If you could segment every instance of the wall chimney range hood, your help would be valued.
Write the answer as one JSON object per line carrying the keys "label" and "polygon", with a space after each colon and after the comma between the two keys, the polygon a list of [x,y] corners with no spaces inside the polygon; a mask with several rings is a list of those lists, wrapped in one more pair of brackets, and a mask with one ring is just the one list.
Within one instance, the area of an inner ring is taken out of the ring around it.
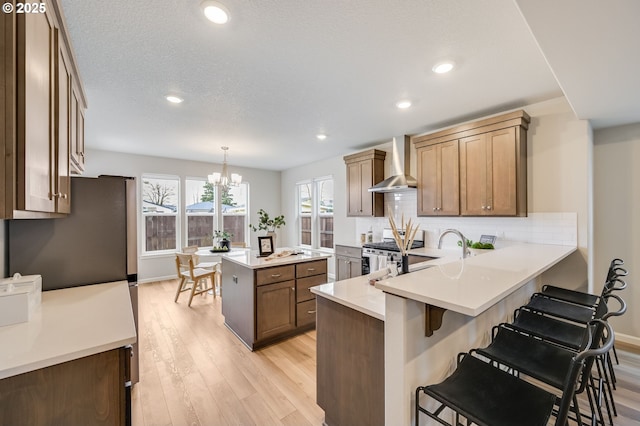
{"label": "wall chimney range hood", "polygon": [[404,140],[404,148],[403,152],[404,162],[404,168],[401,167],[399,163],[400,159],[395,138],[394,137],[393,144],[392,160],[395,167],[395,174],[385,179],[367,190],[370,192],[397,192],[410,191],[416,188],[417,184],[417,180],[410,175],[410,137],[405,135]]}

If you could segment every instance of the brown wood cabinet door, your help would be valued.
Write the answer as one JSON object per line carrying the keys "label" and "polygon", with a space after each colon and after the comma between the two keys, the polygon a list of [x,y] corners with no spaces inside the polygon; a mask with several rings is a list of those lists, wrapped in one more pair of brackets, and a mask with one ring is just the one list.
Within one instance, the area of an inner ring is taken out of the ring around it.
{"label": "brown wood cabinet door", "polygon": [[18,113],[18,209],[45,212],[55,212],[54,187],[54,125],[54,98],[53,100],[55,52],[54,47],[54,27],[48,11],[45,13],[18,15]]}
{"label": "brown wood cabinet door", "polygon": [[440,166],[438,145],[431,145],[417,150],[418,160],[418,171],[417,175],[418,183],[418,215],[425,216],[433,216],[438,214],[438,209],[440,202],[439,166]]}
{"label": "brown wood cabinet door", "polygon": [[439,172],[440,176],[440,203],[438,213],[440,215],[454,216],[460,214],[460,178],[459,155],[458,140],[438,145],[440,162]]}
{"label": "brown wood cabinet door", "polygon": [[455,216],[460,214],[460,198],[459,159],[458,140],[423,147],[418,149],[418,214],[422,216]]}
{"label": "brown wood cabinet door", "polygon": [[368,160],[360,163],[360,202],[361,210],[360,215],[365,216],[373,216],[373,193],[371,193],[367,190],[373,185],[373,166],[372,161]]}
{"label": "brown wood cabinet door", "polygon": [[487,208],[488,214],[497,215],[515,215],[517,212],[517,186],[516,182],[517,174],[516,168],[517,162],[515,136],[515,127],[492,132],[487,134],[489,154],[488,157],[488,171],[487,175],[488,185]]}
{"label": "brown wood cabinet door", "polygon": [[56,201],[56,212],[63,213],[70,213],[70,168],[69,164],[70,148],[70,130],[71,79],[68,66],[68,58],[65,51],[59,34],[59,30],[56,29],[56,48],[57,52],[56,69],[57,75],[55,124],[56,128],[56,154],[55,156],[57,164],[55,176],[55,188],[54,197]]}
{"label": "brown wood cabinet door", "polygon": [[295,292],[295,280],[256,287],[256,340],[260,340],[272,337],[285,332],[292,330],[296,327],[295,315],[296,311]]}
{"label": "brown wood cabinet door", "polygon": [[347,181],[348,203],[348,216],[358,216],[362,215],[362,209],[361,186],[362,188],[361,178],[360,163],[347,164]]}
{"label": "brown wood cabinet door", "polygon": [[487,138],[485,133],[464,138],[460,140],[460,193],[461,191],[460,207],[462,215],[485,215],[487,203]]}
{"label": "brown wood cabinet door", "polygon": [[21,374],[0,380],[0,425],[100,425],[109,426],[125,424],[126,406],[125,388],[126,372],[129,368],[130,358],[124,348],[119,348]]}

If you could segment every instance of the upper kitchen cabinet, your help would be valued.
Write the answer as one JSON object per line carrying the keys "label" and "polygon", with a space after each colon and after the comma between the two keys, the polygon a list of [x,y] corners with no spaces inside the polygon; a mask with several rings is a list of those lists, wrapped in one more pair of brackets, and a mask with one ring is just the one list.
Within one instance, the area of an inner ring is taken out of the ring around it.
{"label": "upper kitchen cabinet", "polygon": [[494,118],[479,128],[488,131],[460,138],[460,184],[461,214],[471,216],[527,216],[526,133],[530,117],[523,111],[518,112]]}
{"label": "upper kitchen cabinet", "polygon": [[0,207],[2,218],[23,218],[56,217],[69,213],[71,200],[70,185],[72,141],[78,138],[77,111],[79,106],[72,107],[74,97],[80,99],[79,108],[83,114],[86,102],[60,6],[57,1],[29,3],[31,13],[2,14],[3,25],[0,35],[0,64],[4,80],[0,86],[0,117],[4,130],[2,147],[5,159],[0,187],[3,192]]}
{"label": "upper kitchen cabinet", "polygon": [[526,216],[527,210],[526,136],[530,118],[523,110],[510,113],[456,126],[430,134],[411,137],[418,155],[418,215],[509,216]]}
{"label": "upper kitchen cabinet", "polygon": [[378,150],[373,149],[343,157],[347,168],[347,216],[384,217],[384,194],[369,192],[368,189],[384,179],[384,160],[386,156],[386,152]]}
{"label": "upper kitchen cabinet", "polygon": [[418,171],[417,178],[418,182],[417,205],[419,216],[456,216],[460,214],[459,180],[459,152],[457,140],[437,143],[433,143],[427,138],[418,138],[412,140],[416,148]]}

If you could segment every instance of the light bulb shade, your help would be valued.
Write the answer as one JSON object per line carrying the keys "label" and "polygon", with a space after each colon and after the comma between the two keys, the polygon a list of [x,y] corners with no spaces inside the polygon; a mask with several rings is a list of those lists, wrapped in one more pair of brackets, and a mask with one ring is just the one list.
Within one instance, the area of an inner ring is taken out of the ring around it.
{"label": "light bulb shade", "polygon": [[232,184],[237,185],[239,185],[242,181],[242,176],[236,173],[232,173],[231,176],[231,180]]}
{"label": "light bulb shade", "polygon": [[216,185],[217,185],[220,183],[221,177],[221,173],[215,172],[209,175],[208,174],[208,179],[209,183]]}

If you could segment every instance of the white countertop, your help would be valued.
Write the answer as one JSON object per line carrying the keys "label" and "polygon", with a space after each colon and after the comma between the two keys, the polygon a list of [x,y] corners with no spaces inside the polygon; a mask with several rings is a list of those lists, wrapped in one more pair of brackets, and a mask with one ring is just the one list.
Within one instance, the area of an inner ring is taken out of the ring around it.
{"label": "white countertop", "polygon": [[496,303],[576,250],[575,246],[528,244],[521,244],[490,251],[481,255],[458,260],[378,282],[376,287],[386,292],[406,298],[415,300],[471,316],[477,316]]}
{"label": "white countertop", "polygon": [[328,283],[313,287],[310,289],[312,293],[341,304],[378,319],[384,321],[385,317],[385,300],[384,293],[380,290],[369,284],[368,280],[366,276],[360,276],[332,283]]}
{"label": "white countertop", "polygon": [[30,321],[12,325],[0,327],[0,379],[16,375],[132,344],[136,341],[135,326],[127,281],[116,282],[42,292],[42,305],[33,315]]}
{"label": "white countertop", "polygon": [[[258,269],[267,267],[298,263],[302,262],[329,258],[333,254],[306,250],[302,250],[303,254],[292,255],[284,257],[267,260],[267,257],[258,257],[258,251],[247,249],[239,249],[235,248],[227,253],[220,253],[221,257],[240,265],[252,269]],[[294,250],[289,248],[277,248],[276,253],[286,250]]]}
{"label": "white countertop", "polygon": [[[368,284],[367,276],[357,277],[337,282],[325,284],[310,288],[313,293],[385,321],[385,292],[437,306],[471,316],[476,316],[511,293],[530,280],[554,265],[576,250],[575,246],[542,245],[537,244],[521,244],[495,250],[461,260],[458,250],[443,250],[427,248],[413,250],[409,253],[438,258],[410,266],[413,272],[377,282],[375,287]],[[414,270],[430,266],[426,269]]]}

